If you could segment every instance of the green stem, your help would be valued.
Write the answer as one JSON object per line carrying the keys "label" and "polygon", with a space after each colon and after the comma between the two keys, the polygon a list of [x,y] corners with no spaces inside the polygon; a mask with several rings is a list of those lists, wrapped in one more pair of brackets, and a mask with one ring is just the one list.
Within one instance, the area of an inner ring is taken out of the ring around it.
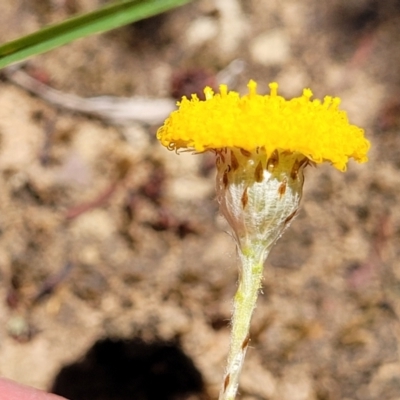
{"label": "green stem", "polygon": [[249,342],[250,338],[249,334],[251,318],[256,305],[259,289],[260,290],[263,271],[263,264],[267,253],[263,252],[261,256],[251,250],[240,252],[241,267],[240,272],[239,285],[234,300],[234,309],[232,318],[231,335],[231,340],[227,366],[223,383],[220,393],[219,400],[234,400],[238,389],[240,374]]}

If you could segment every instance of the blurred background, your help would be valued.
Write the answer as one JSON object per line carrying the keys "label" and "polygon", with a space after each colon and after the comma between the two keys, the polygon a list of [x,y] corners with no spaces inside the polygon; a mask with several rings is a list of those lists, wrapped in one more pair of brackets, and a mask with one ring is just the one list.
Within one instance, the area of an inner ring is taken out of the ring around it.
{"label": "blurred background", "polygon": [[[196,0],[175,10],[101,35],[92,36],[34,58],[22,66],[22,73],[58,91],[60,101],[55,105],[14,82],[10,73],[0,71],[0,375],[66,396],[72,400],[175,400],[216,399],[229,345],[229,320],[237,279],[236,254],[228,226],[219,215],[215,196],[213,159],[211,155],[174,154],[161,147],[154,136],[161,123],[158,106],[144,102],[143,108],[152,117],[144,123],[138,118],[110,122],[100,114],[67,110],[62,103],[70,93],[83,99],[102,96],[164,99],[171,104],[182,96],[225,81],[234,90],[245,93],[249,78],[257,80],[260,94],[268,92],[268,82],[278,81],[283,97],[299,96],[304,87],[311,87],[315,97],[339,96],[351,122],[363,126],[372,145],[368,164],[351,163],[344,174],[328,165],[307,168],[301,213],[275,247],[265,265],[264,283],[252,324],[251,341],[241,381],[239,398],[249,400],[398,400],[400,396],[400,206],[400,2],[396,0],[334,0],[327,2],[312,0]],[[105,5],[101,0],[3,0],[0,4],[0,42],[4,42],[66,18]]]}

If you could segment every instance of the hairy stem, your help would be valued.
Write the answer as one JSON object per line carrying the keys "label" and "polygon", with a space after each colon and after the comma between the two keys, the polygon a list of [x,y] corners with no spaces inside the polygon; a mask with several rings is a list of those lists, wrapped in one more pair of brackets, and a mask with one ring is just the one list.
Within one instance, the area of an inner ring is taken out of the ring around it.
{"label": "hairy stem", "polygon": [[252,251],[239,251],[241,263],[239,285],[234,300],[234,309],[232,318],[231,335],[231,340],[227,366],[222,386],[220,393],[219,400],[234,400],[238,389],[240,375],[246,352],[250,339],[250,324],[252,315],[255,308],[259,290],[261,286],[262,275],[263,271],[263,263],[266,257],[266,252],[261,255],[257,255]]}

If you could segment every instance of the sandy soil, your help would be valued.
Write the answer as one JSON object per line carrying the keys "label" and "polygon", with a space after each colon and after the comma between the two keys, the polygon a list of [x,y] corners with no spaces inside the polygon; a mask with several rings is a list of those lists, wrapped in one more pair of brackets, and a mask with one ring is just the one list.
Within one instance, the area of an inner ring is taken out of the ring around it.
{"label": "sandy soil", "polygon": [[[252,326],[252,339],[241,382],[239,398],[249,400],[395,400],[400,398],[400,207],[400,70],[400,7],[398,1],[348,0],[319,1],[199,0],[166,14],[102,35],[91,37],[35,58],[23,68],[28,74],[60,91],[86,97],[103,95],[169,97],[214,81],[234,59],[244,60],[244,71],[231,77],[231,88],[245,93],[248,79],[256,79],[262,92],[270,81],[278,81],[283,96],[298,96],[303,87],[311,87],[317,99],[329,94],[341,97],[351,121],[364,127],[372,145],[369,164],[351,164],[344,174],[327,165],[308,167],[301,213],[274,249],[265,266],[265,280]],[[209,155],[171,154],[154,140],[158,124],[116,124],[54,106],[13,84],[3,74],[0,87],[0,375],[77,400],[166,399],[216,399],[229,343],[229,319],[237,278],[235,249],[226,224],[218,214],[214,188],[214,170]],[[95,8],[101,0],[4,0],[0,2],[0,41],[6,41],[73,14]],[[183,83],[191,70],[191,82]]]}

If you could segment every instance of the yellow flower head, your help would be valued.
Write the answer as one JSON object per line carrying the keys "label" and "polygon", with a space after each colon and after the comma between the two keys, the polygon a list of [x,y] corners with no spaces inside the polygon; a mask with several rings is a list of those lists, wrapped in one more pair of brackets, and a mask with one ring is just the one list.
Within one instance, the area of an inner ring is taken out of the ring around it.
{"label": "yellow flower head", "polygon": [[270,95],[259,95],[256,91],[257,83],[251,80],[248,84],[249,94],[241,97],[237,92],[229,91],[226,85],[220,85],[220,93],[215,95],[210,87],[205,88],[206,101],[202,101],[194,94],[190,100],[184,96],[179,104],[179,109],[173,112],[157,132],[157,137],[163,145],[172,150],[187,148],[199,152],[228,148],[239,148],[249,151],[263,148],[268,156],[276,150],[301,153],[314,162],[319,163],[329,161],[338,169],[344,171],[349,158],[353,158],[359,162],[367,162],[367,154],[370,144],[364,137],[364,130],[349,123],[346,113],[338,109],[340,99],[326,96],[323,102],[319,100],[310,100],[312,93],[310,89],[303,89],[303,96],[287,100],[277,94],[278,83],[270,83]]}

